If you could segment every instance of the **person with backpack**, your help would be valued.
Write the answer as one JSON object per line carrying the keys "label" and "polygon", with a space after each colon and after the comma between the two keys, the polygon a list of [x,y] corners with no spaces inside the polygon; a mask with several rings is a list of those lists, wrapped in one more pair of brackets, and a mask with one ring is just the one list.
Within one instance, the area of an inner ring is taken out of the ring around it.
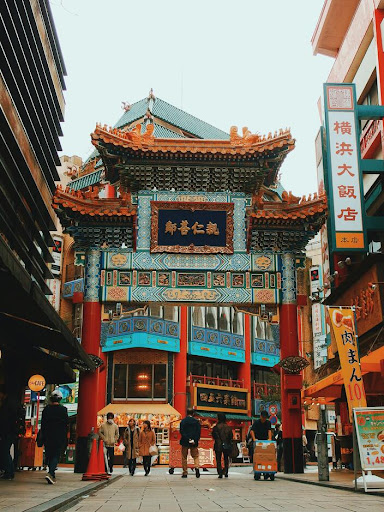
{"label": "person with backpack", "polygon": [[[229,461],[232,451],[232,447],[233,433],[231,427],[228,426],[226,422],[226,415],[223,413],[218,413],[218,422],[214,427],[212,431],[212,436],[214,440],[214,449],[216,457],[217,468],[218,474],[218,478],[222,479],[224,474],[225,478],[228,478]],[[222,456],[224,459],[224,472],[222,465]]]}
{"label": "person with backpack", "polygon": [[135,472],[136,466],[136,459],[139,455],[139,436],[140,432],[136,424],[135,419],[131,418],[128,423],[128,425],[124,433],[123,443],[126,449],[124,455],[125,460],[128,464],[130,475],[133,476]]}
{"label": "person with backpack", "polygon": [[187,473],[188,469],[187,464],[187,458],[189,449],[194,461],[195,474],[196,478],[200,478],[199,461],[199,454],[198,445],[201,433],[201,426],[199,421],[194,417],[195,413],[193,409],[188,409],[186,418],[183,419],[180,424],[180,431],[181,437],[180,442],[182,454],[182,478],[187,478]]}

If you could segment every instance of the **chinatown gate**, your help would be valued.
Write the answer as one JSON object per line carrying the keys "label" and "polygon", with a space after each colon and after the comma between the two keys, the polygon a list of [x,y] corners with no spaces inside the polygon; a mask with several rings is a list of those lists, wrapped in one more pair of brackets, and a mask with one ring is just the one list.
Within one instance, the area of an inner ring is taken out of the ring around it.
{"label": "chinatown gate", "polygon": [[[168,400],[181,415],[185,415],[187,403],[187,355],[234,361],[238,366],[238,376],[248,393],[247,410],[250,415],[251,370],[252,354],[250,328],[253,314],[279,318],[280,337],[282,423],[284,435],[285,472],[303,472],[301,397],[303,360],[299,357],[296,296],[296,263],[309,239],[316,234],[326,215],[326,196],[296,197],[282,189],[278,182],[278,173],[286,154],[295,147],[289,130],[263,136],[252,134],[245,128],[240,136],[235,126],[220,138],[197,138],[190,135],[164,134],[165,123],[156,119],[154,105],[162,101],[149,97],[147,101],[147,116],[124,128],[109,128],[98,125],[92,135],[92,142],[98,152],[98,160],[104,171],[95,187],[88,187],[86,191],[58,188],[54,198],[54,207],[65,229],[74,239],[77,249],[85,251],[85,281],[82,344],[86,352],[100,358],[100,367],[93,373],[82,372],[80,381],[77,428],[78,471],[84,471],[87,436],[96,423],[98,412],[106,406],[107,386],[111,384],[109,358],[136,348],[156,349],[168,352],[168,371],[174,375]],[[199,328],[199,322],[192,322],[191,310],[197,306],[229,306],[245,313],[243,336],[224,335],[213,328]],[[178,305],[178,323],[140,315],[140,309],[148,305]],[[117,307],[122,313],[118,321],[111,321],[111,310]]]}

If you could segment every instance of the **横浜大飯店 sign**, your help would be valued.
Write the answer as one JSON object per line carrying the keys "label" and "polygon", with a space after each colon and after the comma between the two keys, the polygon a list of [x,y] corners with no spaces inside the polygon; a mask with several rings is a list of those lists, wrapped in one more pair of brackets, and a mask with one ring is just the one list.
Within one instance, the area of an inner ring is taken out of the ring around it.
{"label": "\u6a2a\u6d5c\u5927\u98ef\u5e97 sign", "polygon": [[151,201],[151,224],[151,252],[196,253],[233,253],[233,203],[203,203],[167,202]]}

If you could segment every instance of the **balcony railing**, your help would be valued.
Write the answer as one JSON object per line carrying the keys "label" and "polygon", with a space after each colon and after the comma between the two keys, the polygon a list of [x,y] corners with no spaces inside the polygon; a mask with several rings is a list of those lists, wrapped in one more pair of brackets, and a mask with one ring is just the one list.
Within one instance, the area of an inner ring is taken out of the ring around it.
{"label": "balcony railing", "polygon": [[244,388],[244,380],[229,379],[225,379],[217,377],[213,377],[194,375],[190,374],[188,384],[205,384],[217,386],[224,386],[229,387]]}
{"label": "balcony railing", "polygon": [[270,384],[253,382],[253,398],[256,399],[265,399],[269,397],[275,397],[279,395],[280,395],[280,385],[276,384]]}

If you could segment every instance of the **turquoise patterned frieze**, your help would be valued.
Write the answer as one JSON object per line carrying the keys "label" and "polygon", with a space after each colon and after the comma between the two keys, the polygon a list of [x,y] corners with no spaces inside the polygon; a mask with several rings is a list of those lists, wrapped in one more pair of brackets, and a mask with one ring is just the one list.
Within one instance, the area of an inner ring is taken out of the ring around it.
{"label": "turquoise patterned frieze", "polygon": [[224,347],[223,346],[205,343],[195,342],[188,342],[188,353],[191,355],[196,355],[205,357],[231,361],[241,362],[245,362],[245,351],[237,349]]}
{"label": "turquoise patterned frieze", "polygon": [[136,303],[158,302],[183,303],[194,302],[226,304],[230,305],[234,303],[241,304],[278,304],[280,301],[280,290],[272,289],[229,288],[214,288],[208,289],[184,288],[176,287],[172,288],[160,287],[152,285],[144,286],[139,286],[106,286],[102,287],[102,293],[101,297],[103,302],[132,302]]}
{"label": "turquoise patterned frieze", "polygon": [[120,336],[107,336],[104,346],[102,347],[102,351],[106,352],[126,349],[129,348],[143,348],[159,350],[170,352],[180,352],[180,340],[177,338],[173,338],[162,335],[154,335],[147,332],[136,332],[129,334],[124,334]]}
{"label": "turquoise patterned frieze", "polygon": [[128,270],[132,269],[145,270],[195,270],[228,271],[248,271],[275,272],[281,270],[281,256],[277,254],[265,253],[258,253],[248,254],[245,252],[232,255],[224,254],[201,255],[195,254],[152,254],[148,252],[139,252],[135,253],[121,249],[114,249],[116,250],[104,251],[102,255],[102,268],[113,270]]}
{"label": "turquoise patterned frieze", "polygon": [[230,347],[241,350],[245,350],[244,343],[244,336],[216,330],[208,329],[200,327],[192,326],[191,341],[199,343],[204,343],[222,346],[225,347]]}

